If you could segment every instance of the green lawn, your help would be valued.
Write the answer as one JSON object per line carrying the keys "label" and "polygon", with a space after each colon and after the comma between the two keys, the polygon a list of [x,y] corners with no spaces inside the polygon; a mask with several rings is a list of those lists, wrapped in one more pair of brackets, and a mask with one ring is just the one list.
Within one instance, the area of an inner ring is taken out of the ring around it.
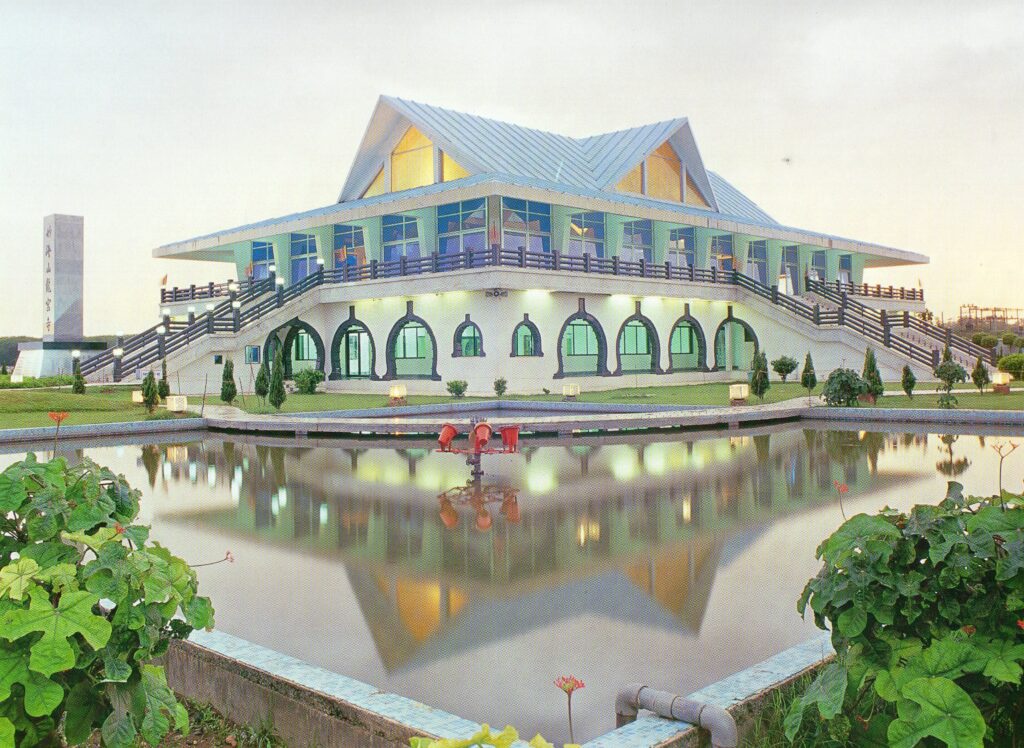
{"label": "green lawn", "polygon": [[[53,411],[66,411],[70,415],[63,421],[62,426],[145,420],[150,417],[143,405],[131,403],[131,388],[100,386],[89,387],[85,395],[74,395],[69,389],[53,390],[22,390],[16,389],[0,390],[0,428],[22,428],[55,425],[47,413]],[[166,412],[158,411],[155,417],[166,417]]]}
{"label": "green lawn", "polygon": [[[584,391],[579,398],[580,402],[607,403],[715,406],[728,405],[728,383],[713,383],[709,384],[630,388],[590,392]],[[345,410],[388,406],[387,393],[378,394],[317,393],[313,395],[289,394],[280,412],[306,412],[322,410]],[[773,382],[764,400],[766,404],[807,395],[806,391],[796,383]],[[260,406],[255,397],[247,395],[243,404],[239,398],[234,404],[252,413],[277,413],[271,406]],[[409,405],[415,405],[456,402],[454,398],[447,396],[409,396]],[[562,401],[561,394],[537,394],[523,396],[507,395],[502,399],[528,401]],[[460,402],[485,401],[496,398],[464,397]],[[751,398],[751,404],[758,402],[756,398]],[[820,393],[820,386],[814,393]]]}
{"label": "green lawn", "polygon": [[[968,391],[959,391],[955,393],[958,399],[958,409],[1014,410],[1024,410],[1024,392],[1012,392],[1006,395],[994,394],[989,391],[979,395],[975,387],[972,392]],[[889,408],[912,408],[917,409],[938,407],[938,394],[919,394],[910,399],[906,395],[892,396],[886,396],[878,400],[877,406]]]}

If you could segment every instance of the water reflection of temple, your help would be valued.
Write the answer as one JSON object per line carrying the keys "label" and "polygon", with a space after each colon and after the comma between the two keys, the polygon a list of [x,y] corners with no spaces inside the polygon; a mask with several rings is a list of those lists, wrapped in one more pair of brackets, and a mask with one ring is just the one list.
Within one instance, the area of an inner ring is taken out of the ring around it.
{"label": "water reflection of temple", "polygon": [[429,444],[408,443],[400,449],[366,446],[335,448],[289,446],[211,441],[143,450],[141,458],[154,482],[228,487],[219,502],[181,500],[169,519],[199,523],[342,560],[384,665],[390,670],[419,663],[585,612],[693,633],[700,629],[717,568],[776,517],[835,499],[833,480],[845,482],[853,494],[903,479],[905,475],[877,475],[877,459],[891,438],[866,432],[790,431],[652,442],[630,437],[529,445],[521,457],[485,457],[486,481],[497,490],[518,491],[516,517],[495,509],[484,532],[469,513],[453,524],[437,495],[468,482],[471,470],[459,457],[432,452]]}

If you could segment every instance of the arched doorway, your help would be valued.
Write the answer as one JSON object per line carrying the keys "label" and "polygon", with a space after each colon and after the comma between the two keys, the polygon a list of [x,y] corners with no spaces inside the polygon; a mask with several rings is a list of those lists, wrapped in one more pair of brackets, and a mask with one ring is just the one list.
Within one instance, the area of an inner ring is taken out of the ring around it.
{"label": "arched doorway", "polygon": [[759,344],[756,335],[751,327],[747,322],[730,316],[720,324],[716,331],[715,338],[715,370],[741,370],[746,371],[751,369],[754,355],[759,351]]}
{"label": "arched doorway", "polygon": [[330,376],[331,380],[352,379],[376,379],[375,368],[375,347],[373,339],[366,325],[354,317],[354,307],[350,307],[350,317],[340,325],[333,338],[331,348],[332,371]]}
{"label": "arched doorway", "polygon": [[324,373],[325,365],[325,348],[321,337],[311,325],[298,319],[293,319],[273,331],[269,334],[264,346],[264,359],[271,368],[279,348],[284,349],[283,366],[285,379],[292,379],[297,372],[307,369],[316,369]]}

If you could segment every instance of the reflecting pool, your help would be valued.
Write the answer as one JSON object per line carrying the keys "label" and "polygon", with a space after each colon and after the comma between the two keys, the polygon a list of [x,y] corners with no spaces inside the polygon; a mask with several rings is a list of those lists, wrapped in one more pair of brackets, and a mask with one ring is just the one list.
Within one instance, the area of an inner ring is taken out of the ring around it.
{"label": "reflecting pool", "polygon": [[[153,536],[193,563],[217,560],[230,548],[236,563],[199,568],[202,592],[214,599],[218,629],[469,718],[543,734],[556,743],[567,740],[564,695],[551,684],[559,674],[575,674],[588,684],[573,698],[577,738],[587,739],[614,727],[613,698],[619,686],[635,680],[684,695],[818,633],[794,608],[804,582],[816,573],[815,547],[846,515],[937,500],[953,478],[978,495],[996,492],[999,436],[824,430],[779,426],[740,431],[524,440],[520,455],[484,455],[478,471],[460,455],[437,453],[429,441],[292,440],[208,433],[168,444],[65,442],[60,451],[71,460],[87,457],[123,473],[143,492],[141,521],[153,525]],[[1024,450],[1004,464],[1004,487],[1020,491],[1024,474]],[[4,466],[21,456],[9,449],[0,462]],[[840,505],[836,483],[848,486]]]}

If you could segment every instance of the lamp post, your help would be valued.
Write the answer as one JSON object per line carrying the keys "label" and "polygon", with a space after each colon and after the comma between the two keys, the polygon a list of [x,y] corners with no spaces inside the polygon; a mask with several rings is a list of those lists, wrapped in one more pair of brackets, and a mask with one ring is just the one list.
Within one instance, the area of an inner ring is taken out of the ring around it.
{"label": "lamp post", "polygon": [[276,273],[276,264],[272,263],[268,265],[268,278],[269,284],[272,289],[275,287]]}
{"label": "lamp post", "polygon": [[231,301],[232,315],[232,326],[235,333],[239,332],[240,326],[240,314],[241,302],[236,300]]}
{"label": "lamp post", "polygon": [[113,370],[113,380],[116,382],[120,381],[121,377],[121,367],[124,350],[120,345],[121,337],[123,337],[119,334],[118,339],[119,345],[112,350],[112,354],[114,361]]}
{"label": "lamp post", "polygon": [[158,357],[163,359],[165,355],[165,336],[168,329],[163,325],[159,325],[156,329],[158,348]]}
{"label": "lamp post", "polygon": [[188,317],[188,324],[190,325],[195,322],[196,312],[196,308],[193,304],[187,307]]}
{"label": "lamp post", "polygon": [[277,299],[276,303],[277,307],[281,307],[284,302],[283,294],[284,290],[284,278],[276,277],[275,280]]}

